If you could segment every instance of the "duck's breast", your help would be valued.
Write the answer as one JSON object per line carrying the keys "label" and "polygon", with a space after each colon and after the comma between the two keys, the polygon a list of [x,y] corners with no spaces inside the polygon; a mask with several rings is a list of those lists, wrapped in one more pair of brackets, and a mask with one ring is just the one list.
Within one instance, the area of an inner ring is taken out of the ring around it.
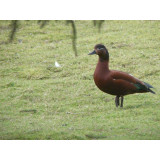
{"label": "duck's breast", "polygon": [[94,77],[94,81],[97,87],[104,92],[108,93],[108,92],[110,89],[110,85],[112,84],[112,80],[110,76],[110,71],[106,71],[105,73],[101,72],[102,71],[95,70]]}

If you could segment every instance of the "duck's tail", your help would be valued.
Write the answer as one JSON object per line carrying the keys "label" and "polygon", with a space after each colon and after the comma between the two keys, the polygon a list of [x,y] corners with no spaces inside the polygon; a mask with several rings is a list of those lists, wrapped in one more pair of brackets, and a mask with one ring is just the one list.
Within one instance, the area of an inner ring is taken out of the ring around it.
{"label": "duck's tail", "polygon": [[155,92],[150,89],[148,89],[148,91],[154,94],[157,94]]}
{"label": "duck's tail", "polygon": [[150,93],[157,94],[155,92],[150,89],[151,88],[155,88],[153,86],[145,82],[143,82],[145,85],[147,89],[147,91],[152,92]]}
{"label": "duck's tail", "polygon": [[138,91],[142,93],[145,92],[150,92],[154,94],[157,94],[155,92],[150,89],[151,88],[155,88],[149,84],[145,82],[140,83],[140,82],[135,83],[137,84],[133,84],[136,86],[137,90],[140,90]]}

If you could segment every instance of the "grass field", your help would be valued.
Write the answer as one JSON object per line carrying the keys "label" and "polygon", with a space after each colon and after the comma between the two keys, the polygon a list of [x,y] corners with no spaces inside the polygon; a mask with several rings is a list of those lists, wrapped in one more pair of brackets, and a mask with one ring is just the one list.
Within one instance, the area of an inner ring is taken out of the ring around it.
{"label": "grass field", "polygon": [[[59,140],[74,139],[133,139],[160,139],[160,38],[160,21],[105,21],[99,33],[97,28],[94,26],[92,21],[76,21],[77,33],[77,43],[78,57],[75,57],[72,47],[71,32],[72,30],[70,25],[66,25],[65,21],[52,21],[41,30],[36,21],[21,21],[13,43],[4,43],[8,40],[8,36],[10,32],[9,21],[0,21],[0,139],[55,139]],[[93,79],[93,75],[98,58],[97,56],[88,56],[89,51],[92,51],[95,44],[102,43],[107,46],[110,54],[110,69],[121,70],[130,73],[136,77],[154,86],[155,95],[150,93],[129,95],[124,98],[124,108],[116,108],[114,102],[115,97],[101,92],[95,85]],[[56,60],[62,67],[57,69],[54,65]]]}

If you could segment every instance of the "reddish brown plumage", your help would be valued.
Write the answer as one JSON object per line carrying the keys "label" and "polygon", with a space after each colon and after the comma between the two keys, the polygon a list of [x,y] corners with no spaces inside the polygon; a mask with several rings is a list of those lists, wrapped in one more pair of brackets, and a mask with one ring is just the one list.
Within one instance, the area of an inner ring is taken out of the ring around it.
{"label": "reddish brown plumage", "polygon": [[[129,94],[138,93],[150,92],[154,93],[153,91],[148,88],[153,88],[152,86],[144,82],[143,82],[127,73],[119,71],[109,69],[109,55],[108,51],[105,47],[105,46],[99,44],[95,46],[95,50],[91,53],[89,54],[95,54],[99,55],[99,59],[94,73],[94,79],[95,83],[99,89],[106,93],[113,95],[116,95],[116,106],[120,105],[119,104],[119,97],[122,97]],[[123,98],[121,101],[121,108],[123,105]]]}
{"label": "reddish brown plumage", "polygon": [[94,74],[94,79],[95,83],[100,90],[102,90],[102,91],[112,95],[123,96],[129,94],[131,94],[141,92],[147,92],[145,91],[137,91],[137,87],[133,85],[136,84],[138,82],[142,84],[144,83],[142,82],[130,75],[126,73],[120,71],[110,70],[109,71],[108,65],[108,61],[104,61],[102,62],[99,60],[96,68]]}

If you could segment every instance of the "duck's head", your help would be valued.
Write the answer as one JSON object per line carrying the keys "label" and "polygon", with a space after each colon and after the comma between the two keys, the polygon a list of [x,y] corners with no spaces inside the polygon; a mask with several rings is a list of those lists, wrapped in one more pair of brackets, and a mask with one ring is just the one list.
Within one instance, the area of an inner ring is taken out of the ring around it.
{"label": "duck's head", "polygon": [[94,50],[93,52],[89,53],[89,55],[97,54],[99,56],[100,60],[105,61],[105,60],[109,60],[109,54],[107,49],[104,45],[100,44],[96,44],[98,45],[95,45]]}

